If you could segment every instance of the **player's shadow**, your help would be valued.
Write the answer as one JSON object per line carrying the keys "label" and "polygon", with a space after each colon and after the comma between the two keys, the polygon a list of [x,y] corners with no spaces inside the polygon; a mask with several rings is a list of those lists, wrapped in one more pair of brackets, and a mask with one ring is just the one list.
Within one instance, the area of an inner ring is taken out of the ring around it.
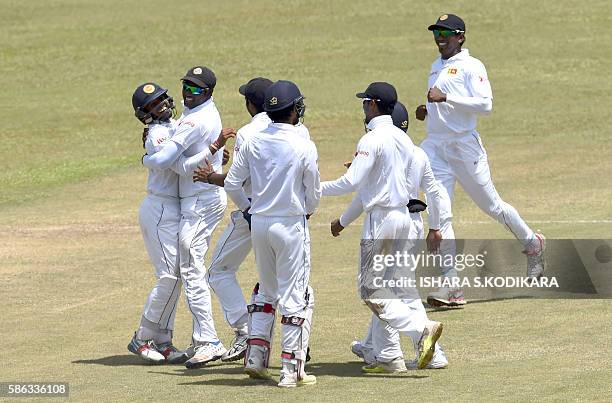
{"label": "player's shadow", "polygon": [[412,370],[407,373],[393,374],[366,374],[362,372],[362,367],[365,365],[362,361],[358,362],[355,361],[351,362],[328,362],[316,362],[306,365],[306,371],[315,375],[323,377],[329,376],[338,377],[348,377],[361,378],[366,377],[389,378],[393,378],[397,379],[402,378],[411,378],[413,379],[428,378],[428,375],[416,375]]}
{"label": "player's shadow", "polygon": [[140,358],[134,355],[130,354],[124,355],[118,355],[103,357],[95,359],[85,359],[72,361],[73,364],[81,364],[100,365],[117,367],[118,366],[159,366],[159,364],[152,363],[148,363],[144,361]]}

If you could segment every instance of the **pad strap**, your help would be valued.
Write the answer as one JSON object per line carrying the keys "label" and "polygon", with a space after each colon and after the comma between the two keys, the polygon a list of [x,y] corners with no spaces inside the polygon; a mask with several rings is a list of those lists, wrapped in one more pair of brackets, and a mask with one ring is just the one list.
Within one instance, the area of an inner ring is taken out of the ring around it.
{"label": "pad strap", "polygon": [[303,318],[295,316],[282,316],[281,323],[281,324],[286,325],[297,326],[301,326],[304,324],[305,318]]}
{"label": "pad strap", "polygon": [[247,344],[250,345],[257,345],[265,347],[269,349],[270,349],[270,342],[267,341],[263,339],[257,338],[250,338],[247,340]]}
{"label": "pad strap", "polygon": [[274,315],[275,311],[274,307],[270,304],[267,303],[262,305],[252,304],[247,306],[248,313],[252,314],[252,313],[256,312],[260,312],[267,313]]}

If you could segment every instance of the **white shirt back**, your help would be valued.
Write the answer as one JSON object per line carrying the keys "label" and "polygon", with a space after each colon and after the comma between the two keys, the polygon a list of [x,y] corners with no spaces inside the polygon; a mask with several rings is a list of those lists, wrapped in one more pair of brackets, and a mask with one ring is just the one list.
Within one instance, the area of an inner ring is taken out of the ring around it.
{"label": "white shirt back", "polygon": [[[266,112],[260,112],[252,117],[252,121],[247,124],[238,130],[235,143],[233,161],[236,157],[236,154],[239,150],[242,144],[254,134],[262,131],[272,123]],[[305,139],[310,140],[309,132],[305,125],[299,124],[295,125],[298,134]],[[250,178],[244,182],[243,186],[246,196],[250,198],[252,193],[251,180]]]}
{"label": "white shirt back", "polygon": [[248,178],[251,182],[251,202],[250,213],[271,216],[300,216],[313,213],[318,205],[321,196],[319,171],[317,165],[317,150],[313,142],[303,137],[303,129],[289,124],[272,123],[259,133],[252,133],[248,139],[241,144],[225,181],[225,189],[241,210],[248,206],[242,186]]}
{"label": "white shirt back", "polygon": [[[175,172],[170,169],[161,170],[149,169],[147,184],[147,191],[149,194],[163,197],[169,197],[178,198],[179,186],[179,177]],[[170,140],[174,132],[174,121],[166,123],[155,123],[150,125],[148,135],[145,144],[145,149],[147,154],[151,155],[158,151],[164,143]]]}
{"label": "white shirt back", "polygon": [[322,183],[323,195],[340,195],[357,190],[366,213],[375,207],[393,208],[406,206],[409,200],[410,189],[409,174],[413,153],[414,145],[409,137],[400,129],[394,126],[390,115],[381,115],[371,120],[368,125],[369,131],[360,140],[352,164],[345,174],[339,179]]}
{"label": "white shirt back", "polygon": [[[192,156],[209,147],[218,137],[222,129],[221,118],[212,98],[193,109],[185,109],[177,123],[175,134],[171,139],[184,149],[183,154],[186,158]],[[181,198],[194,196],[207,191],[219,191],[219,188],[215,185],[199,182],[193,182],[192,176],[181,176],[179,180],[179,190]],[[222,168],[222,161],[223,147],[213,155],[209,160],[216,172],[220,173]]]}
{"label": "white shirt back", "polygon": [[[468,49],[464,49],[454,56],[445,60],[440,57],[432,64],[428,82],[428,88],[437,87],[448,96],[492,98],[492,91],[485,67],[481,61],[471,56]],[[434,135],[447,136],[466,134],[476,130],[477,122],[477,114],[454,106],[448,102],[426,103],[427,111],[427,132]]]}

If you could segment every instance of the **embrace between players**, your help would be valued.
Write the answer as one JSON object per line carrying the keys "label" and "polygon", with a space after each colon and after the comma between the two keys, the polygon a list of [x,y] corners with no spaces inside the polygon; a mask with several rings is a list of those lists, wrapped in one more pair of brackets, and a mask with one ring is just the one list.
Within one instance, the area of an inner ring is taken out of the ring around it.
{"label": "embrace between players", "polygon": [[[362,100],[366,129],[345,174],[336,180],[320,183],[317,149],[302,121],[305,111],[304,97],[294,82],[256,77],[239,88],[252,121],[237,131],[224,129],[212,96],[217,81],[213,71],[203,66],[193,67],[182,77],[184,113],[174,121],[175,105],[165,89],[151,82],[138,86],[132,100],[136,117],[149,128],[144,139],[143,165],[149,169],[147,195],[140,208],[141,231],[158,280],[146,302],[140,325],[128,347],[129,351],[153,362],[183,363],[194,369],[214,360],[233,361],[244,358],[245,371],[252,379],[272,379],[267,368],[277,310],[282,326],[280,387],[293,387],[317,383],[315,377],[305,372],[315,295],[310,284],[310,236],[307,222],[323,196],[356,194],[344,213],[330,224],[333,237],[365,212],[362,240],[426,239],[430,253],[454,253],[453,237],[451,205],[456,180],[481,209],[507,227],[524,246],[528,262],[528,277],[541,277],[543,270],[544,237],[527,226],[515,209],[500,198],[492,182],[485,151],[476,128],[477,116],[491,113],[492,93],[484,65],[462,48],[465,38],[465,24],[459,17],[445,13],[430,28],[441,56],[433,62],[426,105],[417,106],[416,119],[427,120],[427,139],[418,148],[407,134],[409,115],[391,84],[376,81],[356,96]],[[414,298],[386,299],[363,297],[373,315],[366,340],[353,342],[350,349],[368,364],[362,368],[367,373],[407,371],[400,343],[400,334],[412,339],[417,357],[407,365],[417,369],[447,367],[448,361],[437,341],[442,333],[443,324],[429,320],[418,294]],[[192,344],[183,352],[172,344],[172,332],[181,286],[193,317]],[[236,271],[253,248],[259,277],[248,305],[237,281]],[[226,320],[236,333],[229,350],[218,339],[212,318],[210,288],[217,294]],[[214,230],[221,220],[227,205],[226,192],[237,206],[215,248],[209,269],[203,263]],[[432,306],[454,306],[466,304],[461,289],[452,286],[430,294],[427,299]],[[228,173],[222,174],[226,141],[235,136],[233,161]],[[428,205],[418,200],[419,188],[425,193],[429,207],[427,237],[419,214]],[[440,267],[445,278],[458,277],[454,267]]]}

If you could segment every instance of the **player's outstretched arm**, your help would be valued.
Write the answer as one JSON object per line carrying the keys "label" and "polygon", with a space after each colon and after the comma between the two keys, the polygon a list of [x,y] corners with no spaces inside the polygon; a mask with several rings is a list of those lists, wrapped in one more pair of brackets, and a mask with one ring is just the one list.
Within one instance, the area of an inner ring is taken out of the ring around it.
{"label": "player's outstretched arm", "polygon": [[332,181],[327,181],[322,183],[322,196],[336,196],[350,193],[356,190],[359,185],[368,174],[375,162],[377,153],[376,146],[369,138],[362,138],[358,144],[354,159],[351,164],[346,173],[336,180]]}
{"label": "player's outstretched arm", "polygon": [[321,188],[320,175],[317,164],[318,156],[315,144],[310,141],[310,147],[305,156],[305,170],[303,176],[303,184],[305,187],[305,203],[306,213],[308,216],[312,215],[318,206],[319,205],[322,193]]}
{"label": "player's outstretched arm", "polygon": [[224,182],[226,192],[239,209],[245,212],[250,208],[250,203],[243,188],[243,184],[250,176],[248,158],[249,148],[248,142],[242,146],[238,152],[234,154],[234,160]]}
{"label": "player's outstretched arm", "polygon": [[220,187],[224,187],[224,183],[227,173],[223,174],[219,174],[214,171],[214,168],[210,162],[206,160],[203,165],[195,169],[193,177],[193,182],[202,182],[216,185]]}

